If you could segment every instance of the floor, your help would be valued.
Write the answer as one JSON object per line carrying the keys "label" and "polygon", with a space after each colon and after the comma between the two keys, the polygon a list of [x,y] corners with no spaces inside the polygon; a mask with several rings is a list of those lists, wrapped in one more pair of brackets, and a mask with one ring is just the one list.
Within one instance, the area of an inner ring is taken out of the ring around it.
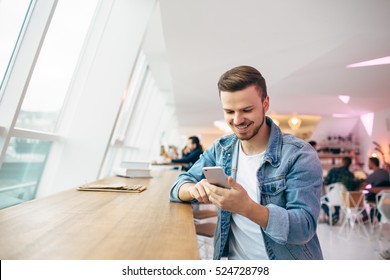
{"label": "floor", "polygon": [[[379,232],[379,227],[377,223],[373,226],[367,223],[358,228],[358,224],[353,226],[353,228],[348,226],[342,228],[342,221],[332,227],[319,220],[317,233],[321,243],[324,259],[329,260],[383,260],[379,253],[381,250],[390,249],[390,224],[383,225],[381,239],[378,238]],[[213,253],[213,242],[212,238],[198,236],[199,251],[202,259],[212,259]],[[212,217],[211,219],[207,219],[207,222],[214,221]],[[366,230],[364,232],[363,226]]]}
{"label": "floor", "polygon": [[350,230],[345,230],[340,223],[332,227],[325,223],[319,223],[317,232],[321,243],[324,259],[331,260],[383,260],[379,253],[384,250],[390,249],[390,225],[383,225],[381,238],[378,238],[379,234],[379,227],[377,223],[374,227],[368,224],[364,225],[366,232],[356,227]]}

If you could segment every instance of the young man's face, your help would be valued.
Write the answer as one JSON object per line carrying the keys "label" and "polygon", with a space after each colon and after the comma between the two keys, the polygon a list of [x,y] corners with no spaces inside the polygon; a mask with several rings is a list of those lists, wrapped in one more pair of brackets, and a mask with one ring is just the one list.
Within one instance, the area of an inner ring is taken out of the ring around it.
{"label": "young man's face", "polygon": [[225,119],[237,137],[241,140],[249,140],[256,136],[260,129],[265,123],[265,114],[269,107],[269,99],[267,95],[263,103],[260,94],[254,85],[252,85],[242,90],[231,92],[221,91],[220,95]]}

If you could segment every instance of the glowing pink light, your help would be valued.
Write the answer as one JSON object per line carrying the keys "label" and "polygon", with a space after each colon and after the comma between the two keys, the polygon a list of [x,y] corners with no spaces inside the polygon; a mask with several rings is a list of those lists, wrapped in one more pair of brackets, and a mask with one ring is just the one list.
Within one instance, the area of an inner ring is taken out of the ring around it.
{"label": "glowing pink light", "polygon": [[351,116],[347,114],[340,114],[334,113],[336,114],[332,114],[332,117],[337,118],[347,118]]}
{"label": "glowing pink light", "polygon": [[367,184],[365,187],[365,189],[371,189],[372,187],[372,185],[371,184]]}
{"label": "glowing pink light", "polygon": [[390,64],[390,56],[386,56],[388,57],[384,57],[376,59],[365,61],[348,65],[345,67],[349,68],[358,67],[372,66],[379,65]]}
{"label": "glowing pink light", "polygon": [[371,136],[372,134],[374,118],[374,113],[370,112],[372,113],[363,114],[365,115],[360,116],[361,121],[368,135]]}
{"label": "glowing pink light", "polygon": [[344,95],[338,95],[338,97],[343,103],[348,104],[349,100],[350,100],[350,96]]}

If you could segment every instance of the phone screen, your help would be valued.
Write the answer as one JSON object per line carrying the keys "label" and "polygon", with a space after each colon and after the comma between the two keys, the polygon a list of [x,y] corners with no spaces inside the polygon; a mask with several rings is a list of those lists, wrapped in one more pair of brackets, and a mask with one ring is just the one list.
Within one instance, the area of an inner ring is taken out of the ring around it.
{"label": "phone screen", "polygon": [[230,188],[229,184],[228,183],[228,178],[224,171],[222,167],[218,166],[213,166],[215,167],[205,167],[203,168],[203,172],[208,182],[214,185],[224,188]]}

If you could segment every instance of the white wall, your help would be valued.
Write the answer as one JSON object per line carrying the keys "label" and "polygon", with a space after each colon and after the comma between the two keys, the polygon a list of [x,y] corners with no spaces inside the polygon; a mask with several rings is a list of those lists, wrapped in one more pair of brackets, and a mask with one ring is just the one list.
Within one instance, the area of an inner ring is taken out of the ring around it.
{"label": "white wall", "polygon": [[329,136],[340,136],[344,137],[354,132],[356,126],[359,121],[359,117],[349,118],[340,118],[326,117],[322,117],[317,126],[311,137],[311,139],[318,141],[325,139]]}

